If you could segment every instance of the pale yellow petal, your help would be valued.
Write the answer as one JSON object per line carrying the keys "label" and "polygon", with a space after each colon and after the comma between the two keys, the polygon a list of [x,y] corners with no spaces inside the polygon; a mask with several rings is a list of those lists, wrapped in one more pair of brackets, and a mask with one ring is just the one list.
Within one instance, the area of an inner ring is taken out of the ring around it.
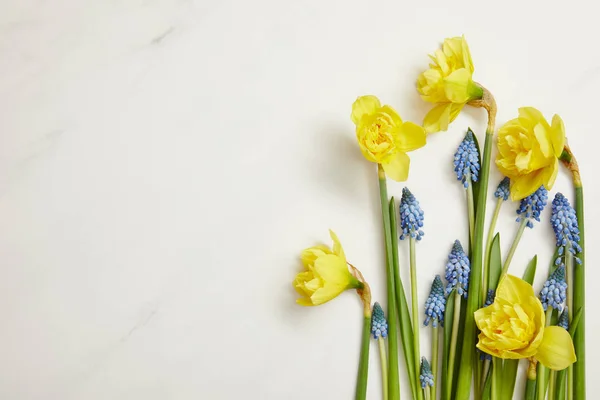
{"label": "pale yellow petal", "polygon": [[402,124],[403,122],[400,116],[395,109],[388,105],[385,105],[379,109],[379,112],[385,115],[389,118],[390,124],[391,125],[399,128]]}
{"label": "pale yellow petal", "polygon": [[519,118],[522,118],[528,121],[533,124],[537,123],[544,119],[543,115],[540,111],[533,107],[522,107],[518,109],[519,113]]}
{"label": "pale yellow petal", "polygon": [[333,253],[337,255],[343,259],[345,261],[347,260],[346,259],[344,251],[338,237],[337,236],[332,230],[329,230],[330,236],[333,242]]}
{"label": "pale yellow petal", "polygon": [[559,163],[558,158],[554,158],[552,164],[544,168],[542,172],[542,180],[544,185],[547,190],[551,190],[556,180],[558,174],[559,168]]}
{"label": "pale yellow petal", "polygon": [[313,303],[310,298],[302,297],[297,299],[296,298],[296,303],[302,306],[314,306],[317,304],[313,304]]}
{"label": "pale yellow petal", "polygon": [[470,71],[465,68],[461,68],[454,71],[444,79],[446,96],[452,103],[464,103],[468,101],[470,97],[469,94],[469,90],[472,75]]}
{"label": "pale yellow petal", "polygon": [[396,144],[399,150],[403,152],[407,152],[412,151],[425,146],[426,142],[426,133],[423,127],[418,125],[411,122],[404,122],[401,127],[400,131],[397,137]]}
{"label": "pale yellow petal", "polygon": [[521,303],[527,303],[531,297],[535,297],[534,291],[532,286],[523,280],[515,276],[506,274],[500,281],[496,293],[496,298],[501,299],[510,304]]}
{"label": "pale yellow petal", "polygon": [[510,176],[511,182],[510,193],[512,201],[520,200],[532,194],[544,183],[544,179],[543,170],[539,170],[520,176]]}
{"label": "pale yellow petal", "polygon": [[392,179],[399,182],[405,181],[408,179],[410,163],[410,157],[405,153],[399,152],[394,156],[386,163],[382,163],[383,168],[387,176]]}
{"label": "pale yellow petal", "polygon": [[553,116],[550,134],[555,157],[559,157],[563,150],[565,145],[566,139],[565,129],[563,121],[560,116],[556,115]]}
{"label": "pale yellow petal", "polygon": [[345,260],[338,256],[333,254],[327,255],[318,258],[315,263],[315,272],[324,282],[324,286],[332,285],[339,286],[344,288],[348,286],[352,279],[352,276],[349,271]]}
{"label": "pale yellow petal", "polygon": [[358,99],[353,103],[352,108],[351,120],[357,125],[358,125],[362,117],[365,115],[373,114],[375,111],[381,107],[381,103],[377,97],[372,95],[367,95],[356,98]]}
{"label": "pale yellow petal", "polygon": [[549,127],[545,126],[546,124],[540,122],[534,126],[533,131],[541,150],[542,154],[547,158],[551,156],[554,151],[552,145],[550,141],[550,131]]}
{"label": "pale yellow petal", "polygon": [[572,340],[570,335],[564,328],[556,326],[549,326],[544,329],[543,337],[541,343],[535,356],[537,360],[547,367],[554,370],[561,370],[566,368],[577,360]]}

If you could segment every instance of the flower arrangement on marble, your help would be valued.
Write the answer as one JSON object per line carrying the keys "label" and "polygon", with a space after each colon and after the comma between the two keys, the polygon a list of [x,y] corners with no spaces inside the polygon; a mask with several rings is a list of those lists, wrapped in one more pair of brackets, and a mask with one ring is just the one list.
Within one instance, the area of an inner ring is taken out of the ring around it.
{"label": "flower arrangement on marble", "polygon": [[[485,235],[488,189],[495,129],[496,104],[492,93],[473,80],[474,68],[469,47],[463,36],[445,40],[432,56],[429,68],[417,77],[417,89],[422,99],[434,104],[421,125],[406,121],[389,105],[384,105],[373,95],[359,96],[353,104],[350,119],[354,123],[358,147],[366,160],[376,164],[385,252],[386,313],[378,301],[372,306],[370,289],[361,273],[348,262],[337,236],[332,231],[333,248],[321,245],[306,249],[301,257],[304,270],[297,275],[294,285],[300,296],[297,303],[307,306],[321,305],[348,290],[356,290],[363,303],[363,320],[355,399],[366,399],[370,337],[377,343],[381,368],[382,396],[385,400],[400,400],[400,358],[403,358],[411,399],[506,400],[521,396],[515,393],[519,362],[528,362],[524,399],[585,399],[585,257],[582,183],[577,161],[566,141],[565,126],[558,114],[549,123],[540,111],[532,107],[518,108],[518,116],[500,127],[496,143],[499,151],[494,164],[505,177],[491,190],[496,203]],[[468,232],[457,232],[457,239],[441,252],[448,252],[443,281],[440,275],[434,276],[428,298],[420,304],[417,288],[417,246],[426,246],[424,227],[425,213],[416,197],[407,186],[403,188],[399,202],[388,195],[387,180],[407,181],[410,169],[409,152],[422,148],[434,132],[446,131],[466,105],[486,110],[487,122],[484,144],[481,148],[476,133],[469,127],[455,150],[448,152],[448,169],[452,165],[457,180],[464,190]],[[536,294],[533,284],[538,266],[535,254],[521,278],[510,274],[510,267],[527,231],[537,232],[550,228],[554,231],[556,248],[546,281]],[[500,233],[495,232],[501,208],[517,200],[513,241],[507,254],[501,255]],[[561,164],[570,172],[575,193],[574,208],[562,193],[554,194],[549,224],[542,220],[542,211],[547,205]],[[406,291],[400,273],[399,252],[408,256],[409,286]],[[422,329],[431,329],[431,346],[421,346]]]}

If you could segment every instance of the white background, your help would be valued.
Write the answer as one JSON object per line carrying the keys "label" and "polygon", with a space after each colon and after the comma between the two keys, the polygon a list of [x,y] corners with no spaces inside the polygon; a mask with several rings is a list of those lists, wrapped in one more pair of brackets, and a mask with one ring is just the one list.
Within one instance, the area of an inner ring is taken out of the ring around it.
{"label": "white background", "polygon": [[[376,299],[385,304],[383,249],[375,166],[361,157],[349,117],[352,101],[361,94],[376,94],[408,120],[420,122],[429,107],[416,95],[415,80],[428,63],[428,57],[445,37],[465,34],[472,50],[476,79],[492,91],[499,105],[498,124],[515,117],[519,106],[536,106],[550,119],[555,112],[564,119],[570,144],[579,158],[586,189],[589,305],[595,289],[600,193],[598,182],[598,93],[600,89],[600,54],[596,46],[600,31],[594,2],[504,1],[361,1],[351,0],[157,1],[3,0],[0,5],[0,397],[4,399],[349,399],[353,397],[362,316],[360,303],[351,292],[317,309],[297,307],[291,282],[300,268],[298,255],[303,248],[328,241],[328,227],[338,232],[350,261],[364,272]],[[429,137],[427,147],[413,153],[409,185],[426,212],[424,240],[418,245],[419,293],[422,305],[434,274],[442,273],[453,239],[466,240],[466,215],[463,190],[452,174],[452,156],[468,125],[482,137],[486,118],[483,110],[467,109],[447,131]],[[547,211],[541,224],[526,233],[511,268],[518,275],[535,253],[541,261],[535,289],[540,287],[554,246]],[[597,393],[597,316],[593,308],[588,309],[588,392]],[[515,204],[507,204],[499,224],[505,252],[516,230]],[[369,399],[381,398],[378,355],[372,346]],[[562,172],[553,190],[572,196],[569,178]],[[408,283],[406,243],[400,249],[403,275]],[[429,329],[423,329],[423,353],[429,355]],[[390,195],[400,195],[403,184],[389,183]],[[494,167],[491,186],[501,179]]]}

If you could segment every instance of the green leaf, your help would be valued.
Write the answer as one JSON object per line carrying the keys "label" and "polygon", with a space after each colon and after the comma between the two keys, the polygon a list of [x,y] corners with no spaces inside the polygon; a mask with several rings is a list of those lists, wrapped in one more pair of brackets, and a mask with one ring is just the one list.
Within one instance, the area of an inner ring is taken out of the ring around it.
{"label": "green leaf", "polygon": [[[477,137],[473,131],[469,128],[468,128],[473,134],[474,142],[476,146],[478,153],[478,157],[479,165],[481,165],[481,150]],[[478,199],[480,187],[480,180],[477,181],[472,183],[473,187],[473,195],[474,199]],[[476,200],[474,205],[475,213],[477,213],[477,202]],[[472,247],[472,243],[469,247],[471,249]]]}
{"label": "green leaf", "polygon": [[537,255],[535,255],[529,263],[523,275],[523,280],[530,284],[531,285],[533,285],[535,275],[537,266]]}
{"label": "green leaf", "polygon": [[442,370],[441,378],[443,377],[441,388],[442,399],[447,400],[451,400],[451,393],[452,385],[448,383],[446,378],[448,375],[448,362],[451,337],[452,324],[454,312],[455,298],[453,291],[448,297],[444,317],[445,322],[444,326],[443,337],[444,342],[443,345]]}
{"label": "green leaf", "polygon": [[516,381],[516,377],[518,369],[519,360],[513,359],[504,359],[504,365],[502,377],[501,388],[502,398],[508,400],[512,400]]}
{"label": "green leaf", "polygon": [[491,247],[490,252],[490,265],[489,282],[488,288],[492,290],[496,290],[499,281],[502,269],[502,263],[500,245],[500,235],[498,232],[494,237]]}

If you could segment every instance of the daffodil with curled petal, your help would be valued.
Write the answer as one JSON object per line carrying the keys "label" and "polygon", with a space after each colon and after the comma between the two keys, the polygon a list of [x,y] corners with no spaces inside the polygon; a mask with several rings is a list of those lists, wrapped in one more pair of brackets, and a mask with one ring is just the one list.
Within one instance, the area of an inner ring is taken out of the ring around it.
{"label": "daffodil with curled petal", "polygon": [[381,165],[387,176],[396,181],[404,181],[408,178],[410,162],[410,158],[406,153],[422,147],[426,144],[426,136],[424,128],[411,122],[403,121],[398,113],[390,106],[381,104],[377,96],[367,95],[358,98],[353,104],[351,118],[356,126],[357,139],[362,153],[367,160]]}

